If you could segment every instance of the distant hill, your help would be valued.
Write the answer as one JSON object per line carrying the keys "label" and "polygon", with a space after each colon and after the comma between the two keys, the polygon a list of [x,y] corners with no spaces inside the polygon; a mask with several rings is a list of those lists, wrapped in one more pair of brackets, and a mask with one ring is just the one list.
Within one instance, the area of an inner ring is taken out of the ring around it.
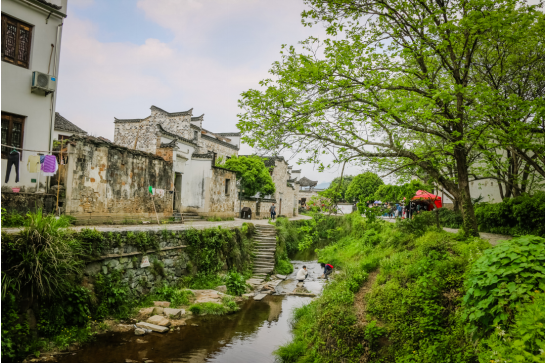
{"label": "distant hill", "polygon": [[320,189],[326,189],[330,186],[331,182],[322,182],[318,184],[317,185],[315,188]]}

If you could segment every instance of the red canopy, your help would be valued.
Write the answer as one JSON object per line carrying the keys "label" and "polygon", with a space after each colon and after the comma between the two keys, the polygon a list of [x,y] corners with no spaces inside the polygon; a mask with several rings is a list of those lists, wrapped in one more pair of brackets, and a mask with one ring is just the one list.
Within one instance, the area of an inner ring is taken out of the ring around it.
{"label": "red canopy", "polygon": [[441,208],[442,206],[442,198],[439,196],[435,195],[423,190],[418,190],[412,200],[428,200],[431,202],[433,201],[437,208]]}

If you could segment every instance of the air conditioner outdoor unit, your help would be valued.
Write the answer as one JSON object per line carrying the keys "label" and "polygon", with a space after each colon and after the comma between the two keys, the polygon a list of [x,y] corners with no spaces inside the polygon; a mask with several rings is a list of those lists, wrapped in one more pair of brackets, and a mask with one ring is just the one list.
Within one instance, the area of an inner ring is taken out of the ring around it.
{"label": "air conditioner outdoor unit", "polygon": [[37,71],[33,71],[32,76],[32,91],[39,90],[44,91],[46,95],[55,91],[56,87],[56,77]]}

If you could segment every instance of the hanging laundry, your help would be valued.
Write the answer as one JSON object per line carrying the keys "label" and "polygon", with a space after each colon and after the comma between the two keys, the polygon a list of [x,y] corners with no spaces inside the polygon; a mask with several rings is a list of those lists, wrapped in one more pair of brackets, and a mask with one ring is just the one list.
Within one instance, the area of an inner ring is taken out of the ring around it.
{"label": "hanging laundry", "polygon": [[40,160],[40,156],[36,155],[33,155],[29,156],[27,164],[27,169],[29,173],[37,173],[39,170]]}
{"label": "hanging laundry", "polygon": [[16,174],[16,177],[15,182],[18,183],[19,181],[19,167],[20,153],[14,150],[8,155],[7,166],[6,175],[5,179],[5,183],[8,183],[12,166],[14,166]]}
{"label": "hanging laundry", "polygon": [[149,189],[149,193],[153,194],[153,190],[152,186],[149,186],[148,191]]}
{"label": "hanging laundry", "polygon": [[45,155],[40,155],[40,164],[43,164],[45,160]]}
{"label": "hanging laundry", "polygon": [[163,198],[165,194],[165,190],[163,189],[155,189],[155,193],[161,198]]}
{"label": "hanging laundry", "polygon": [[43,164],[42,162],[41,171],[42,171],[44,176],[54,176],[58,168],[57,160],[55,156],[51,155],[46,155]]}

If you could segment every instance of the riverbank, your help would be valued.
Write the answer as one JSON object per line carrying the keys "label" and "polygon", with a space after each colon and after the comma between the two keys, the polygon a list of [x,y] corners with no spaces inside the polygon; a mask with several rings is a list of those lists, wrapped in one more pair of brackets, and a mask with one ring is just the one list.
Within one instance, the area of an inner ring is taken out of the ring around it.
{"label": "riverbank", "polygon": [[487,241],[439,231],[417,219],[393,224],[378,220],[369,222],[355,214],[343,217],[330,232],[337,237],[331,244],[318,251],[319,261],[332,264],[341,271],[324,289],[322,295],[308,305],[295,310],[293,320],[294,340],[276,350],[277,358],[284,362],[465,362],[487,361],[491,362],[544,361],[544,238],[531,236],[520,237],[493,247]]}

